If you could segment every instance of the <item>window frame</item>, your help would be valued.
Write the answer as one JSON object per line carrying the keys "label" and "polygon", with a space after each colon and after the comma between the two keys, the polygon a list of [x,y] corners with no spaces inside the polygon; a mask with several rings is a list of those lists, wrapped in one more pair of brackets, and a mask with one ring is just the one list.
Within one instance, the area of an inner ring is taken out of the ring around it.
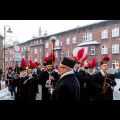
{"label": "window frame", "polygon": [[[66,40],[66,45],[69,45],[70,43],[70,38],[69,36]],[[68,41],[69,39],[69,43]]]}
{"label": "window frame", "polygon": [[75,35],[72,39],[72,43],[75,44],[77,40]]}
{"label": "window frame", "polygon": [[92,41],[92,33],[87,33],[83,35],[83,40],[84,42],[88,41]]}
{"label": "window frame", "polygon": [[117,27],[118,28],[113,28],[112,31],[112,37],[118,37],[119,35],[119,28]]}
{"label": "window frame", "polygon": [[[101,54],[108,54],[108,45],[103,45],[103,46],[101,46]],[[102,50],[104,50],[104,53],[102,52]],[[104,46],[104,48],[102,48]],[[105,48],[106,46],[107,48]],[[106,49],[107,49],[107,50]],[[107,52],[106,51],[107,51]]]}
{"label": "window frame", "polygon": [[[91,46],[91,51],[91,55],[95,55],[95,47],[96,46]],[[94,54],[92,54],[92,51],[93,49],[94,51]],[[94,50],[93,48],[92,50],[92,47],[94,47]]]}
{"label": "window frame", "polygon": [[[112,45],[112,54],[116,54],[116,53],[119,53],[119,44],[114,44]],[[115,50],[113,53],[113,45]],[[118,45],[118,46],[117,46]],[[117,47],[118,47],[118,48]],[[118,50],[118,51],[117,51]]]}
{"label": "window frame", "polygon": [[103,30],[101,33],[101,39],[107,39],[108,37],[108,30]]}

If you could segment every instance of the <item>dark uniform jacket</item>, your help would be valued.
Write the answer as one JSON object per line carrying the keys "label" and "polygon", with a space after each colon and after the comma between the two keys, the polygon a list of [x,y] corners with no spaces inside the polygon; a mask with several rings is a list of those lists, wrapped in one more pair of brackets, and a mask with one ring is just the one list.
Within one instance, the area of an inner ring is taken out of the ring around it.
{"label": "dark uniform jacket", "polygon": [[[49,80],[49,75],[48,71],[45,71],[41,73],[40,78],[38,83],[41,85],[42,85],[42,100],[50,100],[51,95],[50,94],[48,91],[48,88],[45,87],[46,81]],[[55,82],[59,80],[59,76],[57,72],[53,72],[52,74],[51,72],[51,77],[52,75],[55,79]]]}
{"label": "dark uniform jacket", "polygon": [[79,72],[74,71],[76,76],[79,81],[80,85],[80,100],[87,100],[87,85],[89,84],[90,80],[90,78],[89,78],[84,70],[80,70]]}
{"label": "dark uniform jacket", "polygon": [[93,77],[94,75],[89,73],[88,71],[86,74],[88,76],[89,80],[87,83],[86,87],[87,91],[87,100],[92,100],[94,95],[94,90],[92,85],[91,84],[91,83],[93,79]]}
{"label": "dark uniform jacket", "polygon": [[56,84],[55,88],[51,97],[51,100],[70,100],[68,101],[73,100],[80,100],[80,86],[78,80],[75,75],[76,74],[68,74],[70,75],[63,76]]}
{"label": "dark uniform jacket", "polygon": [[25,98],[29,100],[35,100],[36,94],[38,91],[38,75],[35,73],[33,73],[31,78],[28,74],[25,78],[26,80],[27,78],[27,81],[25,85],[24,86],[24,90]]}
{"label": "dark uniform jacket", "polygon": [[25,100],[26,96],[25,98],[26,94],[25,87],[23,84],[24,82],[27,78],[28,77],[20,77],[20,76],[16,79],[14,79],[13,84],[13,86],[17,86],[17,91],[15,95],[15,100]]}
{"label": "dark uniform jacket", "polygon": [[101,93],[103,86],[104,78],[102,74],[100,73],[102,72],[99,72],[95,74],[93,78],[92,84],[94,88],[95,96],[94,95],[94,100],[113,100],[113,91],[111,87],[111,86],[115,86],[116,84],[114,75],[108,75],[108,79],[106,80],[108,84],[109,82],[110,86],[107,90],[105,94],[103,94]]}

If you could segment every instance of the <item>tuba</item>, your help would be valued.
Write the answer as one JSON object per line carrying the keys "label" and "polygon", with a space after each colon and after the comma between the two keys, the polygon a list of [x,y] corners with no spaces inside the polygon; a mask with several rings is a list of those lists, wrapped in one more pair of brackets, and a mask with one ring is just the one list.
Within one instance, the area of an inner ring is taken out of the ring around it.
{"label": "tuba", "polygon": [[106,79],[107,81],[108,76],[107,72],[106,72],[103,84],[103,87],[101,93],[104,94],[105,94],[108,88],[109,86],[110,88],[110,84],[108,83],[107,83]]}

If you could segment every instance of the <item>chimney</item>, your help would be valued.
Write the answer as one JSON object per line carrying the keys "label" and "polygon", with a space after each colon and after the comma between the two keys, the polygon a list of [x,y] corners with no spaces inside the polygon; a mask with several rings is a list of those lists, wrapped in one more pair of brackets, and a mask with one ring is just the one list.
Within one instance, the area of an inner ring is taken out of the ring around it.
{"label": "chimney", "polygon": [[38,37],[34,37],[36,36],[34,34],[32,38],[36,38]]}
{"label": "chimney", "polygon": [[43,36],[47,36],[48,34],[46,30]]}

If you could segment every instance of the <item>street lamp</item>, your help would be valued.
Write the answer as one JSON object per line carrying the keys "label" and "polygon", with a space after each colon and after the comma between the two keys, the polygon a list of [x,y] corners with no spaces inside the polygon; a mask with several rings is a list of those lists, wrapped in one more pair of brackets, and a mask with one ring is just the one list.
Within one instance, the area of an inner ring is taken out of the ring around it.
{"label": "street lamp", "polygon": [[[6,32],[8,33],[12,33],[11,29],[9,25],[5,26],[4,27],[4,71],[5,69],[5,44]],[[7,27],[9,27],[7,31],[6,30]]]}

